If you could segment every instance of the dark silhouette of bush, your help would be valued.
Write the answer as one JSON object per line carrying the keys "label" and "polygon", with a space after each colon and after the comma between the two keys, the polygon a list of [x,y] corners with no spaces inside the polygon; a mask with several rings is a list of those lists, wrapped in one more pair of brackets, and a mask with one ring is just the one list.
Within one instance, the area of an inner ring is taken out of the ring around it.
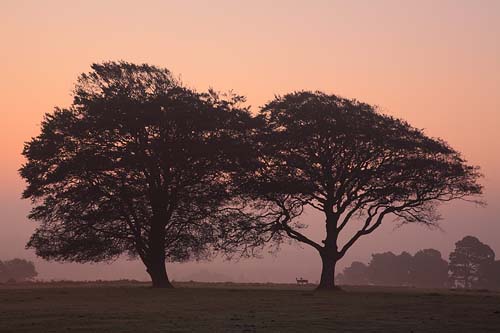
{"label": "dark silhouette of bush", "polygon": [[366,285],[370,284],[369,276],[368,271],[369,269],[367,265],[361,262],[355,261],[351,263],[351,265],[345,268],[342,273],[339,273],[336,278],[336,283],[342,285]]}
{"label": "dark silhouette of bush", "polygon": [[407,252],[402,252],[399,256],[391,252],[386,252],[384,253],[377,253],[372,255],[372,259],[368,266],[368,276],[371,283],[376,285],[395,286],[406,286],[410,285],[410,277],[409,273],[413,257]]}
{"label": "dark silhouette of bush", "polygon": [[7,270],[4,263],[0,260],[0,282],[2,282],[2,283],[8,280],[8,275]]}
{"label": "dark silhouette of bush", "polygon": [[409,281],[413,286],[425,288],[443,288],[447,287],[448,281],[448,262],[441,257],[441,253],[434,249],[424,249],[417,252],[412,258],[411,262],[409,275],[410,275]]}
{"label": "dark silhouette of bush", "polygon": [[448,278],[448,263],[442,259],[439,251],[432,249],[419,250],[413,257],[407,252],[403,252],[399,255],[389,252],[372,254],[372,261],[367,265],[360,262],[354,262],[341,273],[337,275],[336,282],[340,284],[349,285],[370,285],[393,286],[411,286],[425,288],[443,288],[447,286]]}
{"label": "dark silhouette of bush", "polygon": [[495,289],[500,290],[500,260],[499,260],[483,265],[481,268],[483,278],[481,287],[489,289]]}
{"label": "dark silhouette of bush", "polygon": [[11,260],[5,261],[0,261],[0,282],[4,283],[7,282],[21,282],[31,280],[38,275],[33,262],[22,259],[16,258]]}

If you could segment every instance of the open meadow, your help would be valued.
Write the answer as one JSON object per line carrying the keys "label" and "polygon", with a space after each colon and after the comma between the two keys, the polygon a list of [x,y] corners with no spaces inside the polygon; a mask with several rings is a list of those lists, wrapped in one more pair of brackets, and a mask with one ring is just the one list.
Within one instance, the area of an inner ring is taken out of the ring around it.
{"label": "open meadow", "polygon": [[392,331],[405,332],[482,332],[487,331],[496,332],[500,331],[500,293],[491,291],[466,292],[462,291],[371,287],[345,287],[343,292],[315,292],[313,285],[301,286],[280,284],[176,283],[176,289],[151,289],[148,284],[128,282],[106,283],[41,283],[0,286],[0,332],[191,332],[195,331],[228,332],[310,332],[335,331],[384,332]]}

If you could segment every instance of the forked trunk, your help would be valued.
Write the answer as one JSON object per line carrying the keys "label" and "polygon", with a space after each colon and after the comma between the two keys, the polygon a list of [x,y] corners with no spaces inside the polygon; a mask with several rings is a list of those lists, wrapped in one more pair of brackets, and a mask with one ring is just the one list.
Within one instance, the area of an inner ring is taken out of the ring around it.
{"label": "forked trunk", "polygon": [[[336,290],[339,288],[335,286],[335,267],[337,262],[340,258],[338,255],[337,246],[337,242],[338,232],[336,227],[337,223],[338,216],[327,214],[326,229],[326,238],[324,242],[325,245],[323,249],[319,250],[320,255],[322,260],[322,269],[320,282],[317,289],[322,290]],[[333,207],[329,207],[329,211],[331,211]]]}
{"label": "forked trunk", "polygon": [[338,288],[335,284],[335,267],[338,260],[327,255],[321,255],[322,263],[322,269],[320,282],[317,289],[322,290],[337,290]]}

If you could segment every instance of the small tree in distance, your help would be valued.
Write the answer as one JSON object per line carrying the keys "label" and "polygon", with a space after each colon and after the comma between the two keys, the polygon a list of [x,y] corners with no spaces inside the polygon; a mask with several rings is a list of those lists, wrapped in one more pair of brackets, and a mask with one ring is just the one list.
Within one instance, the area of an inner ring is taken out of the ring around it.
{"label": "small tree in distance", "polygon": [[369,269],[367,265],[361,262],[355,261],[351,263],[351,265],[345,268],[342,273],[339,273],[336,278],[336,283],[342,285],[367,285],[370,283],[369,276]]}
{"label": "small tree in distance", "polygon": [[449,266],[451,285],[458,287],[468,288],[480,287],[485,284],[486,276],[485,271],[487,267],[494,263],[495,254],[489,246],[481,242],[478,238],[471,236],[466,236],[461,240],[455,243],[456,247],[449,257]]}
{"label": "small tree in distance", "polygon": [[[436,210],[437,203],[460,199],[468,199],[482,193],[482,186],[477,182],[481,176],[477,167],[468,165],[461,155],[442,140],[430,138],[404,121],[378,113],[373,106],[353,100],[317,92],[304,91],[277,97],[262,108],[260,115],[266,124],[259,143],[262,153],[260,166],[249,177],[247,188],[251,197],[274,205],[274,211],[282,211],[273,223],[272,233],[280,233],[314,248],[322,259],[322,270],[319,289],[334,289],[335,266],[359,239],[374,232],[387,219],[398,219],[402,224],[411,223],[433,226],[440,220]],[[319,211],[324,215],[325,237],[320,241],[312,239],[300,231],[301,224],[296,222],[305,206]],[[359,224],[358,229],[351,236],[344,235],[347,225]],[[348,239],[341,244],[340,239]]]}
{"label": "small tree in distance", "polygon": [[33,262],[23,259],[16,258],[11,260],[5,261],[0,261],[0,282],[14,281],[19,282],[30,280],[34,278],[38,275]]}

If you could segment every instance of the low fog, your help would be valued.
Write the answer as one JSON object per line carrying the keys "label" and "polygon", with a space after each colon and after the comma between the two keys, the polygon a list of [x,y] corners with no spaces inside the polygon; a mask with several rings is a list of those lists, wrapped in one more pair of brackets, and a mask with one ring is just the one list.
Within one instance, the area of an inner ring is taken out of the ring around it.
{"label": "low fog", "polygon": [[[500,253],[500,246],[498,239],[500,228],[496,220],[500,213],[498,206],[494,204],[495,199],[487,186],[485,198],[491,203],[487,206],[481,207],[465,202],[457,202],[441,206],[442,220],[440,229],[429,229],[423,226],[413,225],[400,226],[396,223],[389,221],[374,233],[358,242],[338,265],[336,272],[340,272],[353,261],[369,262],[372,253],[391,251],[395,253],[406,251],[412,254],[421,249],[432,248],[439,250],[446,261],[454,247],[454,243],[466,235],[474,235],[493,249],[496,253]],[[229,261],[223,258],[215,258],[210,261],[167,264],[170,279],[180,281],[195,281],[270,282],[295,283],[295,278],[302,277],[312,282],[318,281],[322,262],[314,249],[295,243],[284,243],[278,251],[262,250],[259,258],[246,259],[239,258]],[[24,246],[33,230],[36,223],[25,218],[30,208],[29,202],[19,200],[21,186],[16,191],[1,192],[6,199],[2,200],[2,218],[3,231],[0,235],[0,259],[6,260],[17,257],[33,260],[39,274],[37,279],[46,281],[55,280],[105,280],[132,279],[142,281],[150,280],[141,261],[122,258],[114,262],[93,264],[56,263],[37,258],[31,250],[25,250]],[[320,242],[323,231],[324,222],[321,215],[315,212],[307,211],[301,220],[310,225],[306,230],[307,234]]]}

